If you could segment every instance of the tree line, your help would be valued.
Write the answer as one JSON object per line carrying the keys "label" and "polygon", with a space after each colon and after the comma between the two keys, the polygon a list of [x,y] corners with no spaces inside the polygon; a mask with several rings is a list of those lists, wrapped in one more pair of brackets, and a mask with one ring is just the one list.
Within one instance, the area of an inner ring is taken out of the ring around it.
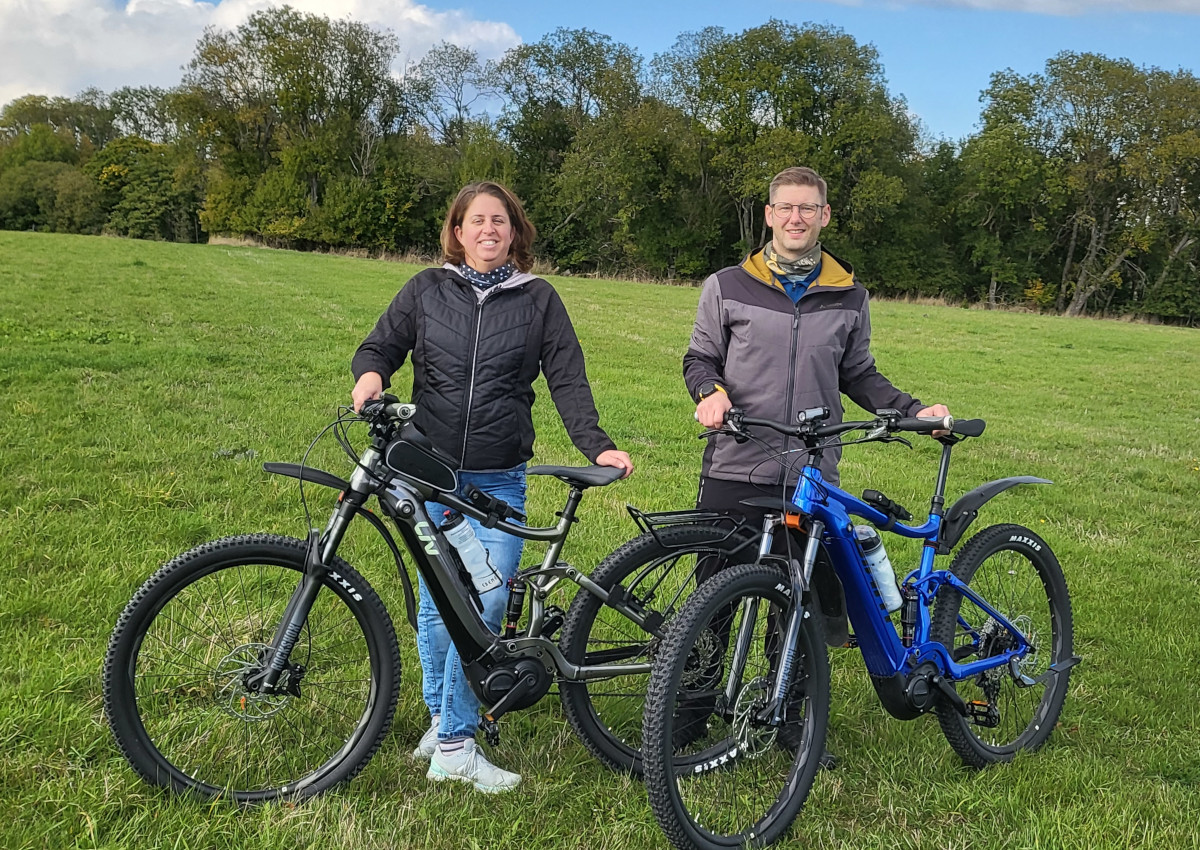
{"label": "tree line", "polygon": [[765,186],[787,165],[809,164],[828,179],[835,218],[822,237],[876,293],[1033,307],[1064,314],[1140,314],[1192,324],[1200,313],[1200,83],[1190,71],[1167,71],[1088,53],[1060,53],[1039,74],[994,73],[985,92],[978,131],[961,142],[930,141],[902,98],[890,93],[877,52],[838,28],[772,21],[736,34],[715,27],[682,34],[671,48],[647,61],[634,49],[590,30],[560,29],[485,64],[472,49],[443,42],[400,75],[394,72],[399,46],[392,32],[281,8],[259,11],[234,30],[206,29],[177,86],[87,90],[73,98],[24,95],[0,110],[0,228],[122,235],[139,238],[202,242],[211,234],[246,236],[289,247],[433,253],[448,200],[465,181],[496,178],[516,190],[539,229],[538,255],[561,271],[697,279],[762,243]]}

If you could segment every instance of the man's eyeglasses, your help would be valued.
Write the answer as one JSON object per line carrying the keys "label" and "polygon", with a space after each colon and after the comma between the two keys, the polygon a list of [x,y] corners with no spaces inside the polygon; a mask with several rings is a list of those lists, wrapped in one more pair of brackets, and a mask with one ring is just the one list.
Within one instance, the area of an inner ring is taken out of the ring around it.
{"label": "man's eyeglasses", "polygon": [[783,202],[780,203],[770,204],[775,216],[783,220],[789,219],[794,209],[798,211],[802,219],[808,221],[812,221],[825,206],[810,203],[798,204],[794,204]]}

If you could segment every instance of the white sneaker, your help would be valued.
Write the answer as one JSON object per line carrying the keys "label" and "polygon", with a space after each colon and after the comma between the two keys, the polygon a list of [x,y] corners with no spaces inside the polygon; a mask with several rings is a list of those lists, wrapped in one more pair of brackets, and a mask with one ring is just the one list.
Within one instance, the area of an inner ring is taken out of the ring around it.
{"label": "white sneaker", "polygon": [[422,736],[417,747],[413,751],[411,755],[412,759],[418,761],[429,761],[437,749],[438,741],[438,733],[440,725],[440,715],[433,715],[429,729]]}
{"label": "white sneaker", "polygon": [[463,749],[448,755],[438,750],[432,756],[427,778],[436,781],[452,780],[472,783],[477,790],[486,793],[501,793],[512,789],[520,783],[521,775],[504,770],[492,764],[477,747],[474,739],[468,739],[463,742]]}

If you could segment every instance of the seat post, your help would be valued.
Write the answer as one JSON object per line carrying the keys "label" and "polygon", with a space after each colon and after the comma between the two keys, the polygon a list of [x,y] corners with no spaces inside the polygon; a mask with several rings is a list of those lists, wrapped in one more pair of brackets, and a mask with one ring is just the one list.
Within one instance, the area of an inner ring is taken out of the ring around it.
{"label": "seat post", "polygon": [[561,552],[571,525],[576,521],[575,514],[577,507],[581,500],[583,491],[579,488],[572,486],[569,492],[563,509],[556,514],[560,519],[558,524],[559,534],[556,539],[552,540],[547,549],[543,562],[543,568],[548,568],[554,565],[557,561]]}

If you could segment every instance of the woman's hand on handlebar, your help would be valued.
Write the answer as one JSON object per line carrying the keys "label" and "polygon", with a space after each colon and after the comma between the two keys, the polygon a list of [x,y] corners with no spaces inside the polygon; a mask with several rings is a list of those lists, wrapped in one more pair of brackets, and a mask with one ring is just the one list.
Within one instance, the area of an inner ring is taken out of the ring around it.
{"label": "woman's hand on handlebar", "polygon": [[695,418],[706,428],[715,429],[721,427],[724,423],[726,415],[733,406],[728,396],[725,392],[718,390],[705,398],[696,407]]}
{"label": "woman's hand on handlebar", "polygon": [[359,412],[363,404],[368,400],[380,398],[383,392],[383,378],[378,372],[366,372],[357,381],[352,391],[352,404],[355,412]]}
{"label": "woman's hand on handlebar", "polygon": [[615,449],[610,449],[600,453],[595,460],[595,465],[620,468],[624,470],[623,478],[627,478],[632,474],[634,467],[631,458],[626,452]]}

